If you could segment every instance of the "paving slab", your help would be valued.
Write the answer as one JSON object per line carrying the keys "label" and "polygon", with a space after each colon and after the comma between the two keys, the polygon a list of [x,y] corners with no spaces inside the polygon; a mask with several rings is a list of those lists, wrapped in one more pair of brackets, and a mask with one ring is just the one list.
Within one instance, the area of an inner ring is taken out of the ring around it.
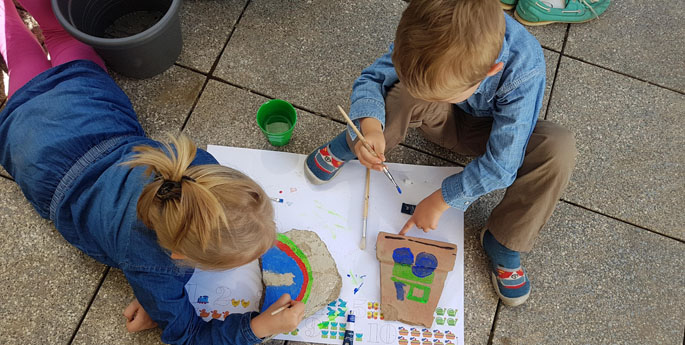
{"label": "paving slab", "polygon": [[525,304],[514,308],[502,306],[499,311],[492,344],[683,344],[683,316],[685,312],[685,276],[675,273],[685,269],[684,243],[627,224],[563,202],[557,207],[549,223],[543,229],[534,250],[522,259],[532,282],[531,296]]}
{"label": "paving slab", "polygon": [[[111,268],[102,286],[72,343],[76,345],[96,344],[123,345],[135,344],[140,345],[164,344],[160,339],[162,329],[156,328],[140,332],[132,333],[127,332],[123,315],[123,311],[126,307],[135,297],[131,288],[121,270]],[[264,343],[268,345],[282,345],[284,341],[272,341]]]}
{"label": "paving slab", "polygon": [[[560,23],[556,23],[552,24],[539,26],[524,26],[530,33],[534,35],[543,47],[557,52],[561,52],[568,24]],[[514,10],[506,11],[504,12],[513,17]]]}
{"label": "paving slab", "polygon": [[178,66],[173,66],[163,73],[154,77],[142,80],[125,77],[115,73],[111,73],[116,82],[129,97],[143,128],[150,137],[157,139],[163,138],[166,133],[177,133],[181,128],[192,107],[199,95],[206,78],[206,76]]}
{"label": "paving slab", "polygon": [[282,98],[308,110],[342,119],[335,108],[338,104],[347,109],[352,84],[361,71],[386,52],[393,38],[400,15],[406,4],[399,0],[369,0],[360,1],[254,1],[249,4],[222,56],[214,75],[227,81],[259,92],[274,98]]}
{"label": "paving slab", "polygon": [[308,154],[326,141],[331,139],[344,129],[343,125],[325,118],[312,114],[300,109],[296,110],[298,118],[290,143],[282,147],[272,146],[261,131],[256,122],[256,113],[260,106],[270,100],[264,97],[219,81],[211,80],[205,89],[185,128],[185,133],[195,140],[199,147],[204,147],[208,144],[270,150],[304,154]]}
{"label": "paving slab", "polygon": [[70,339],[96,290],[104,271],[105,267],[80,252],[65,241],[50,222],[41,218],[25,198],[16,184],[12,181],[0,177],[0,229],[2,229],[2,239],[0,243],[0,280],[3,285],[3,301],[0,305],[0,312],[3,316],[0,320],[0,344],[66,344]]}
{"label": "paving slab", "polygon": [[654,86],[631,78],[564,57],[561,64],[557,82],[551,102],[548,118],[561,124],[575,133],[579,154],[570,184],[563,198],[605,214],[681,239],[685,239],[685,206],[683,177],[685,169],[685,95]]}
{"label": "paving slab", "polygon": [[3,168],[5,167],[0,166],[0,176],[10,179],[12,179],[11,175]]}
{"label": "paving slab", "polygon": [[588,23],[571,25],[566,47],[565,54],[661,85],[680,91],[685,93],[685,69],[683,64],[685,28],[683,21],[685,14],[685,1],[659,2],[635,0],[624,0],[622,1],[612,1],[611,5],[599,19]]}
{"label": "paving slab", "polygon": [[160,339],[161,330],[157,328],[135,333],[129,333],[126,329],[126,320],[122,312],[135,297],[122,271],[111,267],[108,273],[77,333],[72,344],[109,344],[113,345],[136,344],[163,344]]}
{"label": "paving slab", "polygon": [[246,0],[238,1],[212,0],[197,0],[184,2],[180,13],[183,42],[183,48],[179,57],[177,63],[184,66],[190,67],[205,73],[209,72],[215,61],[219,56],[228,38],[233,27],[245,6]]}

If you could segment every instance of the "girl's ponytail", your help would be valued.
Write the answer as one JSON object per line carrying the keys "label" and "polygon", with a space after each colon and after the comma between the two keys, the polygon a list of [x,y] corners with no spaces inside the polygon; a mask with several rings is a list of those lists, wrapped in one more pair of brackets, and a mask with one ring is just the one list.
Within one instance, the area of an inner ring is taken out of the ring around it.
{"label": "girl's ponytail", "polygon": [[275,225],[273,219],[273,209],[269,199],[258,184],[239,171],[219,165],[201,165],[189,167],[196,154],[196,145],[184,135],[170,138],[170,143],[164,144],[162,149],[146,146],[134,147],[136,154],[126,165],[133,167],[146,166],[145,174],[154,175],[155,179],[144,187],[138,201],[137,210],[138,216],[146,226],[155,231],[161,246],[173,252],[184,255],[195,266],[205,269],[225,269],[242,265],[256,258],[272,246],[275,238]]}

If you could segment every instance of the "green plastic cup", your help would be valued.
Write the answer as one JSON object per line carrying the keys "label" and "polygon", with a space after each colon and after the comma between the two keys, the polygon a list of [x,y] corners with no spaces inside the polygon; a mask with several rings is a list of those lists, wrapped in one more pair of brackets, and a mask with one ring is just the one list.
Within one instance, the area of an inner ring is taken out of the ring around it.
{"label": "green plastic cup", "polygon": [[259,109],[256,116],[256,120],[258,125],[267,138],[270,143],[275,146],[284,146],[290,141],[295,124],[297,120],[297,114],[295,109],[291,104],[286,101],[278,99],[274,99],[263,104]]}

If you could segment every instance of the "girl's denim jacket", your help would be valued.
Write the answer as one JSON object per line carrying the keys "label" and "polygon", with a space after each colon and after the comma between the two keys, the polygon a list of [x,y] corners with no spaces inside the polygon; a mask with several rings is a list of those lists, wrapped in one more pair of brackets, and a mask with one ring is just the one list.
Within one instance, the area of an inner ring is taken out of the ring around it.
{"label": "girl's denim jacket", "polygon": [[[251,319],[258,313],[237,313],[228,315],[224,321],[214,320],[206,322],[198,316],[194,307],[190,302],[185,287],[194,270],[170,258],[170,253],[160,247],[155,233],[140,222],[136,213],[137,200],[149,178],[144,177],[142,168],[130,169],[119,164],[130,159],[133,145],[145,144],[154,145],[152,141],[136,142],[125,145],[114,152],[104,156],[85,171],[79,179],[94,179],[94,183],[84,190],[67,193],[61,205],[69,208],[70,217],[62,218],[58,216],[67,212],[58,212],[55,224],[65,238],[75,246],[100,262],[122,270],[140,304],[163,331],[161,337],[162,342],[173,344],[254,344],[263,341],[254,335],[250,325]],[[207,152],[199,149],[193,164],[217,164],[216,160]],[[98,169],[99,165],[110,166],[104,170]],[[89,176],[89,170],[93,172],[94,176]]]}
{"label": "girl's denim jacket", "polygon": [[[450,206],[465,211],[472,202],[481,196],[494,190],[505,188],[512,184],[523,161],[527,144],[536,123],[542,104],[545,88],[545,76],[546,68],[543,53],[538,41],[513,19],[505,13],[506,29],[502,47],[496,62],[501,62],[505,65],[500,72],[483,80],[473,95],[465,101],[455,105],[467,113],[477,117],[493,117],[493,124],[485,153],[472,161],[460,172],[444,179],[442,183],[442,194],[444,199]],[[389,51],[364,70],[354,84],[351,96],[350,118],[356,122],[361,118],[368,117],[376,118],[385,126],[385,104],[384,99],[389,89],[399,80],[391,59],[392,44]],[[353,139],[357,136],[350,129],[350,134]]]}

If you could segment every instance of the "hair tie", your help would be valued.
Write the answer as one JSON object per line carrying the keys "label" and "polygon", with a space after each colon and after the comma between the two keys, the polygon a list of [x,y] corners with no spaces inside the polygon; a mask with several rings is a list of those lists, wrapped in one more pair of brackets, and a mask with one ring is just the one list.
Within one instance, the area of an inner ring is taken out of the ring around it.
{"label": "hair tie", "polygon": [[182,180],[196,182],[196,180],[188,176],[182,176],[181,181],[173,181],[164,179],[162,184],[157,191],[156,197],[163,201],[174,199],[180,199],[182,190]]}

